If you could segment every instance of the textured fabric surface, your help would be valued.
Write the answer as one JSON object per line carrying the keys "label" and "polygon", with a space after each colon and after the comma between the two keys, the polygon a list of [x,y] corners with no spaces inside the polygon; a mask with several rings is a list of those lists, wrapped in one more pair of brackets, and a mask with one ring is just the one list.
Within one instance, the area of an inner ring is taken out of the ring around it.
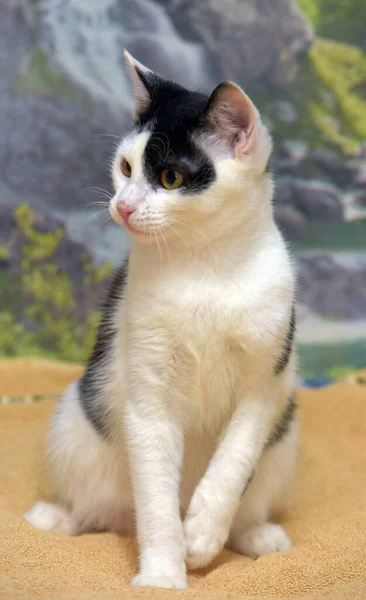
{"label": "textured fabric surface", "polygon": [[[91,534],[72,538],[37,531],[21,518],[37,499],[48,499],[52,492],[48,486],[43,459],[45,432],[55,404],[49,401],[31,404],[0,406],[0,598],[67,598],[72,599],[95,598],[100,600],[146,598],[152,599],[179,598],[230,600],[241,599],[362,600],[366,599],[366,386],[344,383],[317,390],[299,390],[298,395],[301,430],[300,456],[293,505],[284,523],[294,543],[294,548],[287,553],[268,555],[255,561],[225,550],[207,570],[189,575],[189,590],[176,592],[150,589],[141,590],[131,589],[129,583],[136,569],[137,553],[134,539],[110,534]],[[0,394],[54,394],[81,372],[77,368],[26,360],[0,364]]]}

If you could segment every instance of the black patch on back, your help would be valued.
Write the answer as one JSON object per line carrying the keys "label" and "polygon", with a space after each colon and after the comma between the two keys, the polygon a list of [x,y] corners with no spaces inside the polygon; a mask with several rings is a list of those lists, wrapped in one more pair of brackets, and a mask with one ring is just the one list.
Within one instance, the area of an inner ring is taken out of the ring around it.
{"label": "black patch on back", "polygon": [[266,165],[264,172],[269,175],[273,174],[274,172],[274,161],[272,156],[270,156]]}
{"label": "black patch on back", "polygon": [[123,293],[127,278],[128,264],[128,257],[123,265],[115,272],[106,300],[102,307],[102,315],[95,343],[92,354],[87,363],[84,375],[79,381],[79,397],[81,406],[87,419],[103,437],[107,438],[109,435],[106,407],[101,405],[100,396],[104,385],[103,376],[103,372],[107,367],[109,355],[116,331],[113,318],[116,312],[118,304],[123,297]]}
{"label": "black patch on back", "polygon": [[293,393],[289,398],[287,403],[280,417],[274,427],[266,443],[265,450],[269,448],[273,445],[281,440],[286,435],[289,430],[290,425],[294,418],[296,410],[295,394]]}
{"label": "black patch on back", "polygon": [[144,156],[144,172],[151,185],[156,188],[160,186],[160,177],[163,170],[169,168],[178,170],[184,175],[184,184],[180,189],[182,193],[193,194],[202,192],[212,184],[216,176],[213,163],[206,153],[194,142],[192,134],[204,130],[204,112],[210,98],[204,94],[187,90],[179,85],[161,78],[153,74],[144,74],[138,71],[140,77],[149,91],[151,101],[148,110],[139,115],[137,126],[138,130],[148,129],[152,134],[146,146]]}
{"label": "black patch on back", "polygon": [[282,353],[276,364],[274,368],[274,373],[277,375],[283,372],[288,363],[292,349],[296,327],[296,315],[295,306],[293,305],[289,324],[285,341],[284,342]]}

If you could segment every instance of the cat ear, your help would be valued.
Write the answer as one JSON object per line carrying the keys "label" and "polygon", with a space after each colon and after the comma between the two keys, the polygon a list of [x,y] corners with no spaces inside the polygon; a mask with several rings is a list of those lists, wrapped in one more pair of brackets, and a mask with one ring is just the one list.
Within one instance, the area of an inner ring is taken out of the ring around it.
{"label": "cat ear", "polygon": [[153,72],[132,57],[126,49],[124,52],[124,59],[129,71],[130,77],[134,90],[136,102],[134,118],[137,118],[140,114],[144,112],[149,108],[151,101],[151,97],[148,85],[148,79],[149,75],[153,75]]}
{"label": "cat ear", "polygon": [[222,82],[213,92],[206,108],[206,123],[209,128],[215,131],[230,144],[237,156],[249,154],[253,148],[255,143],[257,132],[257,128],[260,121],[258,112],[254,105],[249,98],[240,87],[233,83],[229,82]]}

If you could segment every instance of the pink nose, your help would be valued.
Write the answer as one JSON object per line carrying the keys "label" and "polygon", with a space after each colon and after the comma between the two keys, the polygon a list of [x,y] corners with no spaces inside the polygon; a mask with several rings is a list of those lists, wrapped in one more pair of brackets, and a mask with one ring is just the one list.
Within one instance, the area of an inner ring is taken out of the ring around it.
{"label": "pink nose", "polygon": [[117,207],[118,212],[120,215],[124,220],[127,224],[130,215],[134,212],[135,209],[127,208],[122,204],[118,204]]}

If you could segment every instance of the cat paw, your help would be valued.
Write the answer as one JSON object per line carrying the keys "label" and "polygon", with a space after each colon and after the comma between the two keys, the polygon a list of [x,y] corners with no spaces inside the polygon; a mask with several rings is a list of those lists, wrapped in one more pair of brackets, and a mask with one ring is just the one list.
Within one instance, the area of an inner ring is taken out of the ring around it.
{"label": "cat paw", "polygon": [[154,587],[176,589],[183,589],[187,588],[187,584],[186,577],[185,573],[181,574],[181,573],[166,575],[146,572],[142,572],[135,576],[132,581],[131,585],[137,587]]}
{"label": "cat paw", "polygon": [[235,551],[255,559],[265,554],[281,551],[288,551],[292,546],[291,540],[282,526],[271,523],[266,523],[251,529],[241,534],[238,538],[233,541],[232,546]]}
{"label": "cat paw", "polygon": [[40,501],[35,504],[23,517],[32,525],[38,529],[44,531],[51,531],[66,535],[77,535],[78,531],[78,527],[76,523],[69,513],[59,505],[49,503]]}
{"label": "cat paw", "polygon": [[203,497],[195,494],[192,499],[187,515],[184,522],[184,530],[186,549],[186,560],[187,566],[191,569],[197,569],[208,565],[223,548],[228,537],[229,525],[219,521],[213,514],[211,516]]}

